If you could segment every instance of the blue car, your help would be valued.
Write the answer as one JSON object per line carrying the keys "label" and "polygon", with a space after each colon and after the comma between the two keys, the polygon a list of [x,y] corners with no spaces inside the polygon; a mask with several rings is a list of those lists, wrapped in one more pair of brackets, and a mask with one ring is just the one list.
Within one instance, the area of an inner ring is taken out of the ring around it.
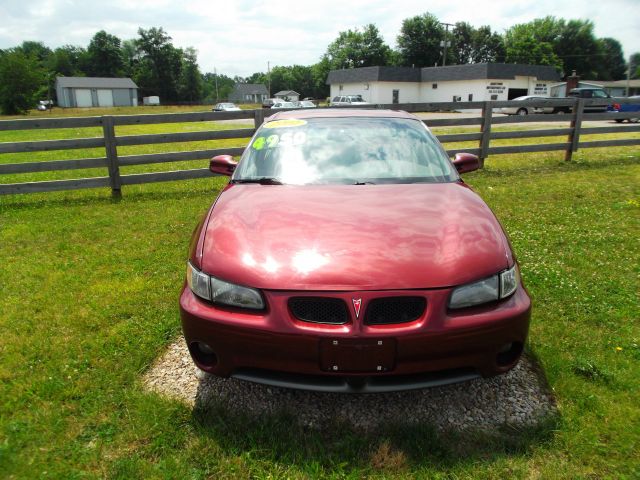
{"label": "blue car", "polygon": [[[622,112],[638,112],[638,116],[626,119],[631,123],[637,123],[640,119],[640,103],[634,104],[617,104],[617,103],[612,106],[608,107],[608,111],[615,112],[615,113]],[[630,99],[640,99],[640,95],[637,95],[628,97]],[[624,119],[615,119],[616,123],[620,123],[624,121]]]}

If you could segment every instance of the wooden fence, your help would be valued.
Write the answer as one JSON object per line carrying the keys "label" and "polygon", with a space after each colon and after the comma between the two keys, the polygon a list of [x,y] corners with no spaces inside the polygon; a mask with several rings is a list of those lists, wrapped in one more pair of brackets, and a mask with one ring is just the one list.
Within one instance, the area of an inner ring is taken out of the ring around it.
{"label": "wooden fence", "polygon": [[[0,121],[0,131],[102,127],[102,136],[93,138],[0,143],[0,154],[94,148],[105,148],[105,157],[18,163],[2,163],[0,158],[0,175],[94,168],[105,168],[108,175],[90,178],[14,183],[0,183],[0,194],[28,193],[101,187],[110,187],[114,193],[119,193],[123,185],[201,178],[214,175],[206,168],[121,175],[119,167],[207,159],[219,154],[241,155],[245,147],[131,155],[118,155],[118,147],[209,140],[250,138],[270,111],[257,109],[235,112],[209,112],[68,118],[49,118]],[[489,155],[552,151],[565,151],[565,160],[571,160],[572,153],[583,148],[640,145],[640,138],[588,141],[581,141],[581,135],[640,132],[640,125],[613,125],[602,127],[584,127],[583,122],[587,120],[607,120],[638,119],[639,112],[616,113],[612,112],[589,113],[584,110],[599,104],[597,99],[544,99],[524,102],[520,101],[460,102],[381,105],[370,105],[366,108],[388,108],[413,112],[435,112],[450,111],[462,108],[481,111],[480,116],[469,118],[445,118],[424,120],[429,127],[479,126],[479,132],[447,134],[437,136],[442,143],[478,141],[477,148],[446,149],[451,157],[460,150],[479,155],[482,164]],[[252,119],[255,127],[243,129],[138,135],[115,135],[116,126],[229,120]],[[571,108],[572,114],[493,115],[495,109],[514,106]],[[569,122],[569,127],[529,130],[492,132],[492,126],[523,122]],[[566,136],[565,142],[524,145],[491,146],[491,140],[515,139]],[[613,101],[620,104],[639,105],[640,101],[620,98]]]}

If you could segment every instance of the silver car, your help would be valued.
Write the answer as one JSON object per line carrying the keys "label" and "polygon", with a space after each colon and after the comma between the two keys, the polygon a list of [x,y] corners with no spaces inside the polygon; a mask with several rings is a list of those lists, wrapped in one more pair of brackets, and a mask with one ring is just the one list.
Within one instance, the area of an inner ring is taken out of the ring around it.
{"label": "silver car", "polygon": [[[545,113],[554,113],[554,106],[549,106],[539,107],[525,104],[520,106],[506,107],[500,108],[498,111],[501,113],[509,115],[523,115]],[[544,99],[548,99],[549,97],[531,95],[515,97],[512,101],[516,101],[525,102],[529,100]]]}
{"label": "silver car", "polygon": [[364,100],[361,95],[343,95],[341,96],[337,96],[332,99],[329,106],[349,106],[368,105],[369,103]]}
{"label": "silver car", "polygon": [[271,106],[271,109],[291,109],[300,108],[296,106],[294,102],[282,101],[278,101]]}

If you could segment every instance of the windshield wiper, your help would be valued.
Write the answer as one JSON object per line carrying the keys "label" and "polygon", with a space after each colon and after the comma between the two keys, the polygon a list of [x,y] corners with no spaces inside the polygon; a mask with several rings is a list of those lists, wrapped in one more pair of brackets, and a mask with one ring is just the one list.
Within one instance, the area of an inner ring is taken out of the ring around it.
{"label": "windshield wiper", "polygon": [[231,182],[233,183],[244,184],[251,183],[255,183],[263,185],[283,185],[283,182],[278,179],[274,177],[262,177],[258,178],[236,179]]}

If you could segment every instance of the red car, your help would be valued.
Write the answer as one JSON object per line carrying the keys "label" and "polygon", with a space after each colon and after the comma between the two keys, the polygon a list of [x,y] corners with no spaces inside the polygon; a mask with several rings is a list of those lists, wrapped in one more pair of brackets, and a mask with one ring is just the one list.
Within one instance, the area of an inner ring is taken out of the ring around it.
{"label": "red car", "polygon": [[333,392],[376,392],[414,389],[505,373],[518,362],[527,336],[531,305],[506,234],[487,205],[458,176],[479,167],[478,157],[458,153],[453,163],[422,121],[412,115],[398,111],[326,109],[275,113],[258,129],[238,164],[226,155],[211,159],[211,171],[232,177],[195,231],[191,242],[186,281],[179,301],[185,339],[195,364],[207,373],[284,387]]}

